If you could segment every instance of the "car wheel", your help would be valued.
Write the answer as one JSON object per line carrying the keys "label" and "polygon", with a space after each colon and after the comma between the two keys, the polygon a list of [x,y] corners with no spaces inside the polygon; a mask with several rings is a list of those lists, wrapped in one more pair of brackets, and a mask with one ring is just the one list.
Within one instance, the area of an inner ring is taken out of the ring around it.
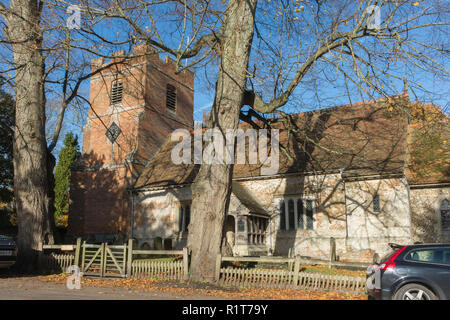
{"label": "car wheel", "polygon": [[395,300],[437,300],[436,296],[431,290],[424,286],[419,284],[413,283],[412,284],[408,284],[400,288],[395,294],[393,298]]}

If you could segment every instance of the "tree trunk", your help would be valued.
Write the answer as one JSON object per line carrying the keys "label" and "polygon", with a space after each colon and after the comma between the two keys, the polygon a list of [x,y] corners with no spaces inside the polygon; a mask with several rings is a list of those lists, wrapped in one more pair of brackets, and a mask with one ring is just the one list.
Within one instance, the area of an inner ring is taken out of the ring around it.
{"label": "tree trunk", "polygon": [[[203,163],[192,187],[192,218],[189,227],[188,245],[192,253],[191,266],[191,276],[193,280],[213,282],[214,278],[216,257],[220,252],[224,221],[228,208],[231,190],[232,164],[207,164]],[[242,1],[238,0],[229,0],[227,9],[225,21],[222,27],[223,35],[220,45],[221,62],[213,107],[211,112],[210,121],[211,127],[224,130],[237,128],[245,90],[247,77],[247,70],[254,30],[254,16],[257,0]]]}
{"label": "tree trunk", "polygon": [[15,123],[13,146],[14,178],[14,187],[15,203],[19,221],[18,232],[18,254],[17,269],[26,272],[31,272],[35,270],[38,256],[42,249],[44,220],[48,217],[47,151],[45,131],[44,60],[41,48],[43,36],[40,26],[40,9],[38,5],[39,1],[17,0],[10,0],[10,11],[7,17],[7,36],[12,45],[16,70],[16,84],[15,88],[16,98]]}

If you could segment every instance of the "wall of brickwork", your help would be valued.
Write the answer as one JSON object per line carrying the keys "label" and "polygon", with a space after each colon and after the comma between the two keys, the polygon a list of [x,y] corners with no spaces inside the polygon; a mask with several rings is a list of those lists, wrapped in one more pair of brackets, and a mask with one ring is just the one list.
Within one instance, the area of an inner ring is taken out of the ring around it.
{"label": "wall of brickwork", "polygon": [[126,181],[130,178],[125,167],[110,170],[106,169],[87,171],[76,171],[72,173],[71,198],[68,233],[72,235],[99,234],[109,233],[110,234],[127,233],[129,225],[130,197],[126,189],[127,185]]}
{"label": "wall of brickwork", "polygon": [[445,199],[450,201],[450,187],[438,188],[417,188],[413,186],[410,188],[411,208],[412,234],[414,241],[425,242],[450,242],[450,230],[443,230],[441,227],[441,217],[440,208],[442,203]]}

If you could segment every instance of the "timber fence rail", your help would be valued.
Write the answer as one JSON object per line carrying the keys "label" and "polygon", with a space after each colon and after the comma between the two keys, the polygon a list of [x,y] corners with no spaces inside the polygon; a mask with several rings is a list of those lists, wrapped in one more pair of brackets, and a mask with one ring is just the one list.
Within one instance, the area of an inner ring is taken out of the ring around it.
{"label": "timber fence rail", "polygon": [[39,271],[44,273],[65,272],[69,266],[74,265],[76,258],[77,253],[76,249],[76,245],[43,245],[43,253],[39,256],[38,265]]}
{"label": "timber fence rail", "polygon": [[[314,264],[311,260],[298,258],[258,257],[222,257],[218,254],[216,265],[216,280],[219,284],[227,286],[262,288],[282,288],[297,289],[320,290],[326,290],[338,292],[346,292],[356,294],[365,294],[365,289],[366,279],[363,277],[332,275],[302,272],[300,270],[301,265]],[[287,263],[289,267],[288,270],[261,268],[250,268],[222,267],[223,260],[229,262],[236,261],[247,262],[270,263]],[[318,260],[314,260],[320,264],[328,264],[328,262]],[[345,263],[341,263],[340,266]],[[350,265],[355,266],[355,264]]]}
{"label": "timber fence rail", "polygon": [[[105,243],[99,244],[90,244],[78,238],[75,245],[43,245],[43,252],[39,258],[39,271],[45,273],[66,272],[68,267],[74,265],[79,266],[84,275],[104,277],[116,277],[157,278],[179,280],[188,278],[189,257],[187,247],[180,250],[139,250],[133,249],[133,239],[122,245],[109,245]],[[137,259],[137,255],[170,256],[181,256],[183,259],[175,259],[172,261],[167,261],[155,259]]]}
{"label": "timber fence rail", "polygon": [[[118,276],[122,277],[171,279],[176,280],[186,280],[189,276],[189,253],[187,247],[180,250],[141,250],[133,249],[133,238],[123,245],[115,246],[104,243],[100,245],[88,244],[78,237],[76,245],[43,245],[44,252],[39,259],[40,271],[51,272],[65,272],[69,266],[74,265],[81,267],[82,271],[93,272],[98,276],[103,277]],[[366,268],[368,264],[310,259],[299,257],[223,257],[219,254],[216,261],[216,282],[221,285],[240,287],[305,289],[312,290],[325,290],[358,294],[365,294],[365,277],[331,275],[316,273],[309,273],[300,271],[301,265],[322,265],[357,268],[361,269]],[[223,262],[250,262],[266,264],[287,264],[287,269],[278,269],[269,267],[247,268],[230,267],[222,266]],[[157,259],[138,259],[138,255],[161,256],[179,256],[179,258],[171,260]]]}

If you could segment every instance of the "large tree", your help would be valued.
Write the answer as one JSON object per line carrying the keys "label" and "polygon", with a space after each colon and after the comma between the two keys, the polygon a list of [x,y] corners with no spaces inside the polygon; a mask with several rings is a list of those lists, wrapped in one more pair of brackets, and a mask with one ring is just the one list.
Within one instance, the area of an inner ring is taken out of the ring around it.
{"label": "large tree", "polygon": [[31,271],[36,262],[37,252],[41,250],[43,239],[43,231],[44,221],[48,211],[47,160],[47,148],[45,132],[44,58],[42,48],[43,34],[40,26],[42,3],[38,1],[11,0],[8,9],[2,4],[1,12],[7,24],[6,37],[11,44],[14,55],[14,60],[16,79],[14,88],[16,104],[15,109],[15,122],[13,142],[14,174],[14,198],[19,221],[18,232],[18,248],[20,253],[18,257],[18,265],[28,266]]}
{"label": "large tree", "polygon": [[[2,49],[0,57],[0,71],[2,78],[15,90],[15,110],[13,144],[14,186],[14,198],[18,219],[18,256],[16,267],[20,270],[26,272],[34,271],[44,242],[54,242],[53,195],[53,170],[56,162],[52,152],[57,144],[67,109],[72,104],[79,102],[78,94],[83,82],[93,75],[86,60],[81,55],[71,60],[73,46],[70,45],[69,31],[66,26],[66,14],[57,7],[49,1],[11,0],[7,5],[0,1],[0,13],[4,27],[0,42]],[[53,131],[46,134],[46,122],[49,118],[47,99],[47,94],[51,95],[54,100],[58,100]]]}

